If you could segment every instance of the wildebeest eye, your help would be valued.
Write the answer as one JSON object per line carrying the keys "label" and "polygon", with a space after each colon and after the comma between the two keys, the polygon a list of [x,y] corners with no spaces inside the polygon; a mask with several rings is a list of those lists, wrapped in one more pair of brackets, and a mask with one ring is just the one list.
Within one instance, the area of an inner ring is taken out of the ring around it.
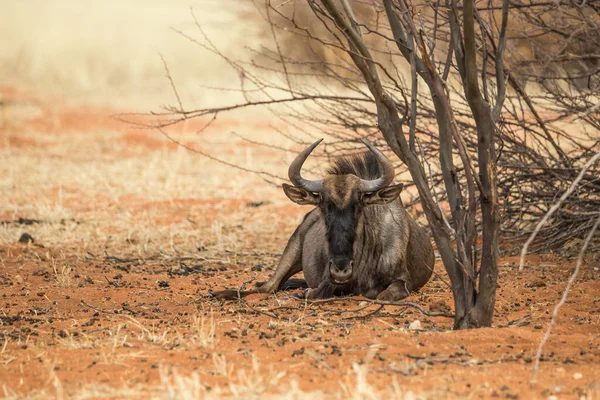
{"label": "wildebeest eye", "polygon": [[360,200],[362,201],[366,199],[368,199],[374,196],[375,192],[363,192],[362,194],[361,192]]}

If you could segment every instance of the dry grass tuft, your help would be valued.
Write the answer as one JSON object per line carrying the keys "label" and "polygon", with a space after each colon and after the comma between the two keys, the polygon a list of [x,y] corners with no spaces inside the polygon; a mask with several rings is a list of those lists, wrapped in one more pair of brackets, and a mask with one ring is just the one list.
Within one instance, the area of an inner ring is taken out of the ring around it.
{"label": "dry grass tuft", "polygon": [[208,318],[204,316],[194,316],[193,320],[191,337],[185,342],[189,341],[195,347],[205,349],[213,349],[216,341],[216,325],[214,319],[212,309]]}
{"label": "dry grass tuft", "polygon": [[181,399],[185,400],[204,399],[220,399],[221,389],[208,389],[202,382],[198,373],[194,372],[189,376],[183,376],[175,371],[169,372],[164,368],[160,370],[160,378],[162,390],[162,393],[155,393],[159,398],[168,399]]}
{"label": "dry grass tuft", "polygon": [[240,398],[245,397],[251,399],[260,399],[268,391],[273,388],[278,388],[281,380],[286,374],[285,372],[271,373],[266,374],[261,372],[259,363],[256,357],[252,357],[252,367],[248,370],[242,369],[237,371],[237,380],[229,382],[229,388],[236,398]]}
{"label": "dry grass tuft", "polygon": [[61,335],[57,338],[57,342],[62,346],[68,349],[90,349],[99,347],[97,340],[89,336],[85,335],[81,335],[75,336],[67,331],[62,331]]}
{"label": "dry grass tuft", "polygon": [[56,260],[52,259],[52,264],[54,275],[54,284],[58,287],[67,288],[72,287],[73,282],[71,275],[72,269],[64,264],[60,266],[57,265]]}
{"label": "dry grass tuft", "polygon": [[153,323],[147,328],[143,323],[132,317],[127,316],[127,318],[135,328],[137,328],[139,331],[136,338],[140,341],[145,342],[157,345],[164,347],[168,347],[173,344],[174,336],[170,334],[170,328],[162,328],[157,326]]}
{"label": "dry grass tuft", "polygon": [[230,374],[231,373],[231,369],[228,370],[227,366],[227,362],[224,354],[213,353],[212,356],[213,363],[214,367],[213,371],[215,375],[220,376],[226,376]]}

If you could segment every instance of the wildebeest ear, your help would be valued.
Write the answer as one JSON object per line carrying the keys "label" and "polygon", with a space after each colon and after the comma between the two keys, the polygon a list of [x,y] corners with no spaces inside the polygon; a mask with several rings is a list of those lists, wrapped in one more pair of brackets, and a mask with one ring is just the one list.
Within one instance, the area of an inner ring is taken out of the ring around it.
{"label": "wildebeest ear", "polygon": [[289,199],[298,204],[303,205],[318,205],[320,200],[320,196],[312,193],[300,188],[284,183],[282,185],[284,192]]}
{"label": "wildebeest ear", "polygon": [[380,204],[384,204],[388,203],[397,199],[403,188],[403,184],[401,182],[400,184],[388,186],[383,188],[376,192],[369,194],[365,194],[363,197],[363,203],[366,205]]}

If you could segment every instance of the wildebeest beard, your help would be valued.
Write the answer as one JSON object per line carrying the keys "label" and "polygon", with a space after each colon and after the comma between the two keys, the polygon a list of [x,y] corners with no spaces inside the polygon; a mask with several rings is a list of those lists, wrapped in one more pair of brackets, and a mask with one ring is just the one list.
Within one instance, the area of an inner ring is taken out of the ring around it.
{"label": "wildebeest beard", "polygon": [[329,205],[325,216],[327,229],[327,240],[329,247],[329,252],[330,260],[341,269],[345,269],[352,260],[353,254],[353,247],[356,237],[356,231],[358,214],[355,206],[350,206],[342,209]]}

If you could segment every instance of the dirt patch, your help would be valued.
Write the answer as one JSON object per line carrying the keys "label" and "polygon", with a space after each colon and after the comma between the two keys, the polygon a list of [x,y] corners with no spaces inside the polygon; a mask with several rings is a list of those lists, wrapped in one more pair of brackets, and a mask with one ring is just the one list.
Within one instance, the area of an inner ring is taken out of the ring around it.
{"label": "dirt patch", "polygon": [[[41,392],[53,394],[56,388],[47,386],[54,379],[67,394],[81,394],[100,384],[115,390],[142,390],[142,385],[155,385],[174,371],[181,376],[191,376],[195,371],[205,391],[218,387],[228,392],[232,385],[242,385],[244,393],[278,393],[295,381],[301,391],[335,396],[356,387],[364,377],[371,390],[388,392],[393,381],[403,393],[410,392],[430,398],[449,397],[545,397],[556,395],[578,398],[598,393],[600,292],[598,271],[579,282],[563,311],[542,358],[540,380],[535,389],[529,386],[533,358],[552,309],[568,275],[568,268],[532,263],[523,273],[510,266],[501,267],[495,328],[455,332],[450,319],[424,316],[413,310],[387,307],[373,315],[374,308],[350,299],[328,304],[306,304],[286,294],[250,298],[246,304],[216,302],[202,296],[212,290],[237,286],[251,278],[266,279],[278,258],[271,255],[239,255],[237,263],[227,262],[228,253],[182,257],[159,256],[146,258],[88,255],[84,259],[64,253],[61,249],[38,248],[34,245],[17,245],[0,248],[4,264],[0,280],[2,287],[2,333],[4,344],[1,369],[5,385],[17,394]],[[450,294],[442,280],[434,280],[410,300],[434,311],[452,304]],[[421,329],[410,328],[419,319]]]}

